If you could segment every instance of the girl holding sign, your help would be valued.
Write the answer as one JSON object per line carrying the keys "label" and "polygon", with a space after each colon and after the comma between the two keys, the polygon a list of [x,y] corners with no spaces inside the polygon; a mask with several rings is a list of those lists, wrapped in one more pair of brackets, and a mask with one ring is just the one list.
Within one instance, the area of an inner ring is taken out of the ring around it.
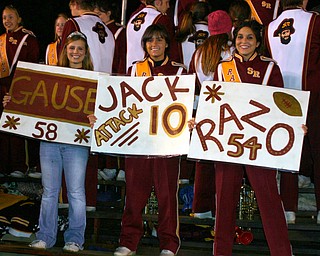
{"label": "girl holding sign", "polygon": [[[126,199],[122,222],[120,238],[120,245],[113,254],[117,256],[135,255],[140,240],[144,233],[142,214],[144,210],[151,193],[154,185],[155,192],[158,202],[158,226],[157,233],[160,242],[161,256],[168,255],[176,255],[180,246],[178,208],[178,201],[177,197],[179,174],[179,162],[180,158],[175,156],[149,157],[144,156],[138,157],[131,157],[127,156],[125,161],[126,169]],[[143,35],[141,42],[147,57],[131,66],[128,71],[131,76],[160,76],[179,75],[187,73],[185,66],[170,60],[167,54],[170,45],[169,35],[165,27],[159,24],[153,24],[148,27]],[[97,119],[94,115],[88,115],[92,128]]]}
{"label": "girl holding sign", "polygon": [[[52,248],[56,242],[58,227],[58,202],[62,181],[62,174],[64,173],[67,188],[67,192],[69,204],[69,225],[64,234],[65,245],[62,250],[73,252],[77,252],[83,249],[85,228],[86,226],[86,209],[85,182],[86,168],[89,155],[89,148],[84,146],[72,145],[54,142],[40,141],[40,157],[42,176],[42,182],[43,190],[39,220],[39,230],[36,234],[37,239],[28,245],[33,248],[42,249]],[[60,56],[58,66],[80,69],[93,70],[93,66],[87,42],[85,35],[80,32],[73,32],[68,36],[67,41]],[[3,100],[3,107],[11,100],[11,95],[6,95]]]}
{"label": "girl holding sign", "polygon": [[[122,221],[120,240],[120,247],[117,248],[114,254],[118,256],[129,255],[133,255],[136,250],[140,240],[144,233],[142,217],[142,213],[150,195],[153,185],[158,201],[158,225],[157,234],[159,238],[160,244],[161,255],[176,255],[180,245],[179,230],[178,207],[178,201],[177,197],[179,174],[179,157],[173,156],[159,157],[149,158],[141,156],[142,157],[127,157],[125,162],[126,168],[126,201]],[[169,35],[166,29],[162,25],[154,24],[147,28],[142,38],[142,44],[147,56],[144,60],[136,62],[127,72],[133,76],[149,76],[186,74],[186,69],[182,64],[171,61],[167,54],[169,47]]]}
{"label": "girl holding sign", "polygon": [[[216,162],[216,199],[217,197],[215,229],[214,255],[231,255],[233,246],[236,222],[236,212],[244,171],[246,171],[247,176],[255,192],[267,241],[270,249],[270,254],[276,256],[280,255],[287,256],[291,256],[292,252],[282,203],[278,191],[276,179],[276,170],[267,169],[260,167],[242,165]],[[219,64],[215,72],[214,77],[214,81],[241,82],[283,87],[283,79],[279,68],[273,60],[263,57],[258,53],[262,43],[261,26],[257,21],[249,21],[241,24],[234,32],[234,43],[236,51],[233,57]],[[254,72],[253,73],[247,72],[250,67]],[[256,73],[259,72],[259,76],[255,76]]]}
{"label": "girl holding sign", "polygon": [[[43,249],[49,248],[54,246],[56,242],[58,223],[58,202],[62,180],[62,174],[64,173],[66,183],[69,206],[69,225],[64,234],[65,245],[62,250],[72,252],[76,252],[83,249],[85,228],[86,226],[86,207],[85,184],[86,168],[89,155],[89,148],[84,146],[71,145],[53,142],[41,141],[40,146],[40,157],[42,176],[43,191],[39,221],[39,230],[36,234],[37,240],[33,241],[29,246],[34,248]],[[93,66],[87,42],[86,36],[80,32],[73,32],[68,37],[59,59],[58,66],[89,70],[93,70]]]}

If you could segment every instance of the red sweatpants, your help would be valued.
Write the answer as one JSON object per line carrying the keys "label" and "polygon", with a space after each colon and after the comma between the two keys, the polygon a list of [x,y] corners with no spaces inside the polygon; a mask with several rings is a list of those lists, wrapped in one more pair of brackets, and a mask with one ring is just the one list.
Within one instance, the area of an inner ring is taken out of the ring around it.
{"label": "red sweatpants", "polygon": [[215,179],[214,162],[205,162],[201,161],[196,163],[195,169],[194,190],[194,195],[192,209],[193,213],[201,213],[211,211],[213,216],[215,215],[215,211],[216,207],[215,198],[216,189],[215,184]]}
{"label": "red sweatpants", "polygon": [[120,238],[120,245],[128,248],[133,251],[136,251],[139,242],[144,232],[143,226],[142,213],[149,197],[153,186],[158,200],[158,228],[157,233],[160,244],[160,250],[167,249],[175,253],[177,252],[180,246],[178,211],[178,199],[177,195],[178,191],[179,167],[179,157],[165,158],[143,158],[137,157],[135,158],[126,158],[125,164],[126,168],[126,201],[122,220],[122,224]]}
{"label": "red sweatpants", "polygon": [[292,254],[290,242],[288,236],[288,231],[281,200],[277,189],[276,174],[276,170],[268,170],[260,167],[237,165],[239,164],[216,163],[216,191],[217,205],[215,225],[214,256],[231,256],[235,234],[236,216],[236,211],[240,193],[244,171],[246,171],[247,176],[252,187],[255,192],[259,208],[265,234],[270,251],[271,256],[291,256]]}

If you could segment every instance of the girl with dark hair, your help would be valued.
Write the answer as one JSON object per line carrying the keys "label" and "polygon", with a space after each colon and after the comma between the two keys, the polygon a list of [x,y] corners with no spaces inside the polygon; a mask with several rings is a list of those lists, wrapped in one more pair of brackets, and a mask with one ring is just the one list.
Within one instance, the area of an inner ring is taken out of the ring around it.
{"label": "girl with dark hair", "polygon": [[[276,177],[277,171],[260,167],[245,165],[217,162],[215,167],[216,175],[216,197],[217,199],[215,227],[214,255],[231,255],[233,246],[236,222],[236,211],[243,178],[245,171],[253,189],[255,192],[266,237],[269,247],[271,256],[291,256],[292,252],[285,218],[282,203],[278,191]],[[257,21],[248,21],[239,25],[234,32],[234,43],[236,51],[233,57],[220,63],[215,71],[214,78],[215,81],[239,82],[259,84],[269,86],[283,87],[283,81],[280,69],[274,61],[259,54],[259,49],[262,43],[261,26]],[[255,76],[251,75],[247,72],[248,68],[252,68],[260,74],[260,76]]]}
{"label": "girl with dark hair", "polygon": [[[126,199],[124,211],[121,224],[120,245],[113,254],[116,256],[134,255],[137,249],[139,243],[144,233],[142,214],[151,192],[153,185],[158,201],[158,224],[157,235],[159,239],[160,253],[161,256],[171,256],[176,255],[180,247],[178,207],[178,201],[177,197],[179,173],[179,157],[175,156],[157,157],[150,158],[142,156],[140,157],[131,157],[127,156],[125,160],[126,172]],[[167,54],[170,46],[169,35],[165,27],[159,24],[154,24],[147,27],[147,28],[142,36],[141,43],[146,55],[145,59],[136,62],[133,66],[129,67],[128,73],[132,76],[141,76],[178,75],[187,73],[184,65],[175,62],[170,59]],[[91,126],[95,123],[96,118],[93,115],[89,116]]]}

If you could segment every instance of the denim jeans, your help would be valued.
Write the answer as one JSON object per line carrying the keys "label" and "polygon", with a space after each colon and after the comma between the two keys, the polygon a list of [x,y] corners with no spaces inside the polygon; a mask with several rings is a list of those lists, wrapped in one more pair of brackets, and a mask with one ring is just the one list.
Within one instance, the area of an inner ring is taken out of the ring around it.
{"label": "denim jeans", "polygon": [[85,186],[85,179],[86,167],[89,155],[89,148],[83,146],[71,145],[59,143],[41,141],[40,146],[40,156],[43,191],[39,221],[39,230],[36,235],[37,239],[45,241],[48,248],[54,246],[56,242],[58,225],[58,201],[61,188],[63,171],[65,176],[69,206],[69,226],[64,235],[65,242],[74,242],[78,244],[82,247],[84,243],[84,236],[86,224],[86,209]]}

